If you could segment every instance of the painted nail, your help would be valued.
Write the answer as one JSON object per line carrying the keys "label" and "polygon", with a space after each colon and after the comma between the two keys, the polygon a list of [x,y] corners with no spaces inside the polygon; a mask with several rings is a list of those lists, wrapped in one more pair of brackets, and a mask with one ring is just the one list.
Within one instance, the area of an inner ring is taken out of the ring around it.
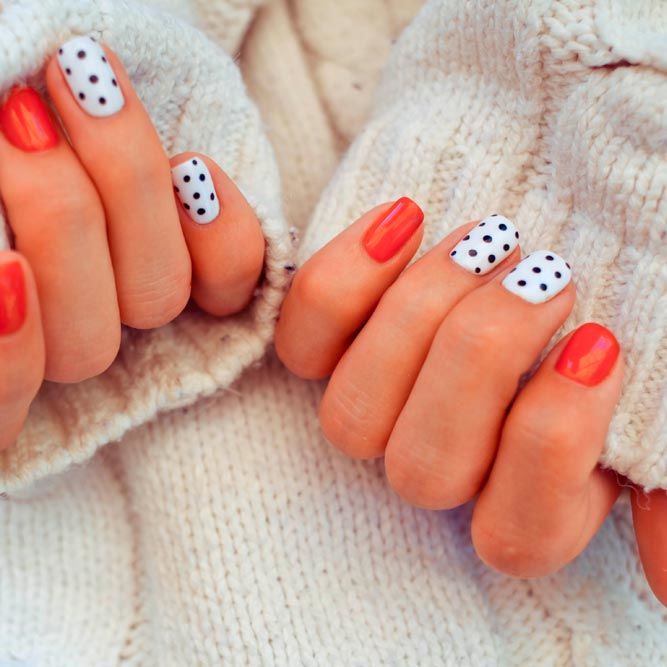
{"label": "painted nail", "polygon": [[550,251],[536,251],[525,257],[503,280],[502,285],[509,291],[534,304],[544,303],[557,295],[568,285],[571,279],[571,266],[558,255]]}
{"label": "painted nail", "polygon": [[559,357],[555,367],[560,374],[576,382],[586,386],[593,386],[602,382],[611,372],[619,355],[620,349],[619,343],[611,331],[596,323],[588,323],[583,325],[572,335]]}
{"label": "painted nail", "polygon": [[494,214],[484,219],[465,236],[454,248],[450,253],[451,259],[467,271],[480,275],[487,274],[512,253],[518,245],[519,233],[511,221],[498,214]]}
{"label": "painted nail", "polygon": [[392,258],[419,228],[423,222],[424,214],[420,207],[413,201],[405,196],[398,200],[371,225],[364,235],[363,244],[369,255],[376,261],[383,262]]}
{"label": "painted nail", "polygon": [[123,108],[125,101],[118,82],[102,48],[92,37],[82,36],[71,39],[60,48],[58,54],[58,62],[70,89],[80,106],[90,115],[96,117],[105,117],[113,115]]}
{"label": "painted nail", "polygon": [[0,125],[7,140],[16,147],[26,152],[39,152],[47,150],[57,145],[59,137],[48,108],[37,92],[30,88],[24,87],[16,87],[10,93],[0,111]]}
{"label": "painted nail", "polygon": [[0,335],[9,335],[19,330],[25,321],[26,313],[26,293],[23,269],[19,261],[15,261],[0,265]]}
{"label": "painted nail", "polygon": [[200,158],[192,158],[178,165],[171,170],[174,188],[183,206],[192,220],[200,224],[210,223],[217,218],[220,212],[220,202],[209,171],[204,161]]}

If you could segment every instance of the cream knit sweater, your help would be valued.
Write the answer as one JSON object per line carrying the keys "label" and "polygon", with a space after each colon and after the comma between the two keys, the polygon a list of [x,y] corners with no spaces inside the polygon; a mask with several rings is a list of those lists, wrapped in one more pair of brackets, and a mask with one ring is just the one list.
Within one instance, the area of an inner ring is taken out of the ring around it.
{"label": "cream knit sweater", "polygon": [[[249,314],[220,323],[192,312],[164,331],[126,336],[121,358],[109,374],[80,388],[47,387],[19,444],[1,460],[0,538],[0,665],[60,667],[86,665],[666,665],[665,616],[642,581],[625,506],[619,506],[585,555],[559,575],[528,583],[487,572],[473,554],[468,535],[469,507],[447,513],[421,512],[402,503],[387,489],[380,464],[347,461],[321,440],[315,410],[323,386],[291,378],[271,356],[231,386],[244,367],[260,359],[288,272],[290,245],[282,220],[277,174],[264,131],[229,59],[212,42],[240,52],[244,77],[262,112],[284,181],[284,206],[291,224],[307,228],[302,258],[377,201],[408,193],[423,203],[430,218],[425,248],[453,225],[497,208],[516,218],[530,247],[546,242],[572,259],[581,297],[573,322],[592,316],[614,327],[629,352],[630,375],[604,459],[646,486],[667,485],[664,413],[666,280],[661,242],[665,224],[665,120],[667,14],[661,1],[428,2],[394,48],[382,84],[371,107],[376,80],[396,37],[420,3],[397,0],[276,0],[262,7],[250,0],[160,0],[166,14],[130,1],[5,0],[0,19],[0,75],[4,89],[19,77],[38,77],[43,58],[72,32],[98,33],[121,54],[170,152],[189,149],[208,151],[236,178],[260,212],[269,244],[266,279]],[[342,152],[367,122],[320,199]],[[174,14],[206,31],[212,43],[173,18]],[[125,434],[122,443],[96,448]]]}

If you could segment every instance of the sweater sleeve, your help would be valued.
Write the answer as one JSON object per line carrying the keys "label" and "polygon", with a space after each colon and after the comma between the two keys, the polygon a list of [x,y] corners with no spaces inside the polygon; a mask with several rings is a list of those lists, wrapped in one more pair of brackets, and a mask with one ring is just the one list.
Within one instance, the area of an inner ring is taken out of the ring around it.
{"label": "sweater sleeve", "polygon": [[278,308],[290,274],[292,247],[282,215],[278,172],[272,150],[263,131],[259,115],[248,98],[237,69],[231,58],[196,29],[157,9],[121,0],[104,0],[82,3],[72,0],[14,0],[0,12],[0,86],[5,89],[28,76],[39,88],[46,59],[72,34],[89,34],[108,43],[121,57],[169,155],[188,150],[204,152],[216,160],[237,183],[258,214],[266,240],[266,259],[262,281],[249,308],[237,316],[217,320],[192,307],[170,325],[151,331],[124,330],[119,357],[104,375],[76,385],[45,384],[32,406],[25,426],[16,444],[0,454],[0,492],[11,492],[89,458],[101,446],[121,438],[126,432],[154,418],[158,413],[190,404],[197,399],[228,387],[248,365],[258,361],[271,337]]}
{"label": "sweater sleeve", "polygon": [[592,319],[612,328],[622,344],[627,364],[625,385],[600,462],[648,489],[667,488],[667,142],[667,64],[665,42],[667,15],[662,0],[591,0],[542,3],[499,0],[484,7],[452,0],[430,0],[402,35],[391,54],[370,117],[321,198],[300,251],[304,260],[370,207],[406,194],[417,200],[427,213],[423,253],[459,224],[498,211],[513,219],[521,231],[524,253],[549,246],[571,262],[579,300],[564,332]]}

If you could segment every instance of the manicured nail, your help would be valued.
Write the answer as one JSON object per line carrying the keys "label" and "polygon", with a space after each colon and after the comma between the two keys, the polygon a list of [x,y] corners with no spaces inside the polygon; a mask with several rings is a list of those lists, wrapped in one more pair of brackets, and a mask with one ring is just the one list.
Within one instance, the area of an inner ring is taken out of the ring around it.
{"label": "manicured nail", "polygon": [[583,325],[572,335],[559,357],[555,367],[560,374],[585,386],[593,386],[602,382],[611,372],[619,355],[620,349],[619,343],[611,331],[596,323],[588,323]]}
{"label": "manicured nail", "polygon": [[58,62],[72,93],[79,104],[89,115],[96,117],[105,117],[113,115],[122,109],[124,105],[124,98],[116,77],[108,62],[104,51],[101,47],[92,37],[83,36],[73,38],[60,48],[58,54]]}
{"label": "manicured nail", "polygon": [[489,272],[511,254],[518,245],[519,233],[511,221],[498,214],[493,214],[483,220],[466,235],[454,248],[450,253],[452,260],[463,268],[472,273],[483,275]]}
{"label": "manicured nail", "polygon": [[536,251],[525,257],[503,280],[502,285],[509,291],[534,304],[544,303],[557,295],[568,285],[571,279],[571,266],[558,255],[550,251]]}
{"label": "manicured nail", "polygon": [[377,261],[382,262],[389,260],[399,251],[422,224],[424,216],[423,212],[415,202],[405,196],[395,202],[390,208],[374,221],[365,234],[363,240],[363,245],[370,256]]}
{"label": "manicured nail", "polygon": [[48,108],[41,98],[33,89],[25,87],[16,87],[10,93],[0,111],[0,124],[3,133],[9,142],[23,151],[30,152],[39,152],[47,150],[57,145],[59,137]]}
{"label": "manicured nail", "polygon": [[26,313],[26,293],[23,269],[19,261],[15,261],[0,265],[0,335],[9,335],[19,330],[25,321]]}
{"label": "manicured nail", "polygon": [[190,218],[197,223],[202,224],[210,223],[217,218],[220,212],[220,203],[209,171],[204,161],[200,158],[192,158],[178,165],[171,170],[174,189]]}

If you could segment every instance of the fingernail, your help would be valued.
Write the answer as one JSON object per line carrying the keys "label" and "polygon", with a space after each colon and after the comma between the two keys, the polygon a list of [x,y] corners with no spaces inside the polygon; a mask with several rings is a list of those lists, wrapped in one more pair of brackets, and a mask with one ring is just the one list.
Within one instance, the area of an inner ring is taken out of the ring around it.
{"label": "fingernail", "polygon": [[370,256],[377,261],[382,262],[389,260],[399,251],[422,224],[424,215],[419,206],[413,201],[405,196],[398,200],[372,224],[365,234],[363,240],[363,245]]}
{"label": "fingernail", "polygon": [[203,159],[199,158],[192,158],[183,163],[178,165],[171,170],[174,188],[183,206],[192,220],[200,224],[210,223],[217,218],[220,212],[220,203],[209,171]]}
{"label": "fingernail", "polygon": [[105,117],[113,115],[122,109],[124,105],[124,98],[116,77],[108,62],[104,51],[101,47],[92,37],[82,36],[71,39],[60,48],[58,54],[58,62],[72,93],[83,110],[93,117]]}
{"label": "fingernail", "polygon": [[518,245],[519,233],[511,221],[498,214],[493,214],[483,220],[466,235],[454,248],[449,254],[454,262],[471,273],[482,275],[487,274],[513,252]]}
{"label": "fingernail", "polygon": [[536,251],[525,257],[503,280],[502,285],[509,291],[534,304],[544,303],[557,295],[568,285],[571,279],[571,267],[562,257],[550,251]]}
{"label": "fingernail", "polygon": [[0,265],[0,335],[9,335],[19,330],[25,321],[26,313],[26,293],[23,269],[19,261],[15,261]]}
{"label": "fingernail", "polygon": [[47,150],[57,145],[59,138],[48,108],[41,98],[33,89],[25,87],[21,88],[17,87],[11,91],[0,111],[0,125],[7,140],[16,147],[27,152],[38,152]]}
{"label": "fingernail", "polygon": [[583,325],[572,335],[559,357],[555,367],[560,374],[585,386],[594,386],[602,382],[611,372],[619,355],[620,349],[619,343],[611,331],[596,323],[588,323]]}

